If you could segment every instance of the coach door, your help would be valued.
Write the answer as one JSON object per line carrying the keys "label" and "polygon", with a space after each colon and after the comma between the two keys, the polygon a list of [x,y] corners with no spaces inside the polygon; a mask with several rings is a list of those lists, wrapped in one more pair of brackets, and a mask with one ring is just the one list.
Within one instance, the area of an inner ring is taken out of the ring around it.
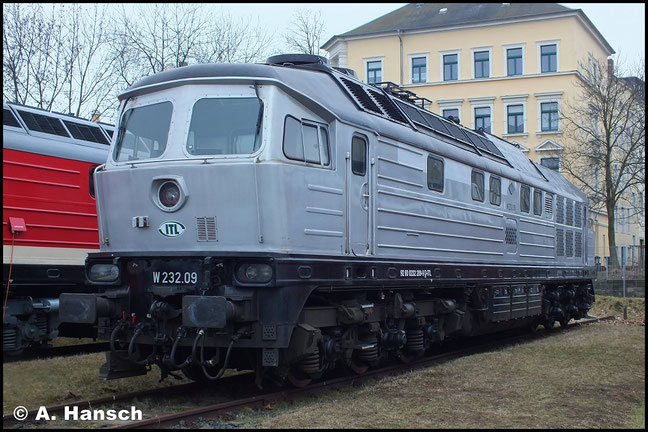
{"label": "coach door", "polygon": [[347,224],[348,244],[347,251],[352,254],[357,256],[366,255],[369,250],[370,184],[370,167],[368,155],[369,153],[369,143],[367,137],[363,135],[355,134],[352,139],[350,155],[347,158],[347,210],[348,219]]}

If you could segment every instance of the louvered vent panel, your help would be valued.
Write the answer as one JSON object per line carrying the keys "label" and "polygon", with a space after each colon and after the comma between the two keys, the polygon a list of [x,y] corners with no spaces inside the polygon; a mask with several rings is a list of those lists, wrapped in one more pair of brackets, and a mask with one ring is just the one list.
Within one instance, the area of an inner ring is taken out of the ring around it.
{"label": "louvered vent panel", "polygon": [[546,193],[548,194],[545,194],[545,206],[544,204],[545,210],[545,214],[548,219],[551,219],[553,216],[553,196],[554,195]]}
{"label": "louvered vent panel", "polygon": [[392,119],[403,123],[407,123],[407,120],[403,116],[387,97],[383,94],[373,90],[369,89],[368,91],[371,95],[378,103],[384,112]]}
{"label": "louvered vent panel", "polygon": [[21,127],[19,123],[13,114],[9,109],[3,109],[3,125],[6,125],[19,128]]}
{"label": "louvered vent panel", "polygon": [[556,255],[559,256],[564,256],[564,231],[561,229],[556,229]]}
{"label": "louvered vent panel", "polygon": [[573,246],[573,231],[566,231],[565,234],[565,253],[567,257],[573,257],[573,251],[574,253]]}
{"label": "louvered vent panel", "polygon": [[511,244],[516,245],[517,243],[517,232],[516,228],[506,227],[505,232],[505,243],[507,244]]}
{"label": "louvered vent panel", "polygon": [[196,217],[197,223],[197,241],[217,241],[217,237],[216,218],[214,217]]}
{"label": "louvered vent panel", "polygon": [[340,79],[355,98],[365,109],[372,111],[379,114],[383,114],[382,110],[377,106],[371,98],[365,91],[363,87],[349,80],[344,78],[340,78]]}
{"label": "louvered vent panel", "polygon": [[582,225],[582,204],[578,202],[575,203],[574,214],[574,226],[579,227],[583,226]]}
{"label": "louvered vent panel", "polygon": [[74,138],[91,142],[109,145],[109,143],[99,128],[99,127],[90,126],[64,120],[64,123]]}
{"label": "louvered vent panel", "polygon": [[576,257],[582,257],[583,246],[582,237],[582,233],[578,232],[575,233],[574,249],[574,253]]}
{"label": "louvered vent panel", "polygon": [[18,110],[19,114],[25,123],[28,129],[35,131],[56,135],[68,137],[69,136],[61,122],[58,118],[51,117],[40,114],[31,113],[26,111]]}
{"label": "louvered vent panel", "polygon": [[574,224],[573,220],[574,210],[574,201],[567,198],[565,217],[566,215],[566,219],[565,224],[571,226],[575,225]]}
{"label": "louvered vent panel", "polygon": [[556,203],[556,222],[560,224],[564,224],[564,197],[560,196],[557,196]]}

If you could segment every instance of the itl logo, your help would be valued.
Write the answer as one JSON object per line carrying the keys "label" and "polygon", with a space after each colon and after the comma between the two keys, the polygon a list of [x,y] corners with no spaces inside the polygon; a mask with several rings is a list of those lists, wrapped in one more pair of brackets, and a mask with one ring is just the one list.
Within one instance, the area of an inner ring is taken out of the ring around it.
{"label": "itl logo", "polygon": [[185,227],[182,223],[174,221],[166,221],[161,224],[158,229],[159,233],[166,237],[177,237],[181,235],[185,231]]}

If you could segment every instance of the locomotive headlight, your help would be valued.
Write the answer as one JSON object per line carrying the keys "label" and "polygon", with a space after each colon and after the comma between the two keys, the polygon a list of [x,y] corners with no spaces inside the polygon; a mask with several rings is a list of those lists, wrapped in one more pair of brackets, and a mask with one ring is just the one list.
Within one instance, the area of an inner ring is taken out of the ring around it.
{"label": "locomotive headlight", "polygon": [[114,264],[94,264],[90,266],[88,273],[88,279],[95,282],[112,282],[117,280],[119,276],[119,267]]}
{"label": "locomotive headlight", "polygon": [[273,273],[271,265],[260,263],[247,263],[239,265],[236,275],[239,282],[244,283],[267,283],[272,279]]}
{"label": "locomotive headlight", "polygon": [[160,186],[159,193],[159,199],[162,204],[163,205],[168,208],[173,208],[179,203],[181,195],[180,188],[175,182],[170,181],[164,183]]}

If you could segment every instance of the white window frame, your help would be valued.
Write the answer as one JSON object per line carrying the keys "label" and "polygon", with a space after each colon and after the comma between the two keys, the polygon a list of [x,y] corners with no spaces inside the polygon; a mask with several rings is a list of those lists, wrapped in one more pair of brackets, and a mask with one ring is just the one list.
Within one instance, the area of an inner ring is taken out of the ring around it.
{"label": "white window frame", "polygon": [[[525,95],[520,95],[502,96],[501,98],[503,102],[503,116],[504,120],[503,125],[504,125],[503,130],[502,137],[513,136],[528,136],[527,117],[527,102],[528,94]],[[523,105],[523,131],[515,133],[508,133],[508,105]]]}
{"label": "white window frame", "polygon": [[475,128],[475,109],[480,108],[490,108],[490,132],[488,133],[494,134],[494,104],[495,96],[492,97],[476,98],[469,98],[470,103],[471,119],[470,127],[474,130]]}
{"label": "white window frame", "polygon": [[[561,71],[560,64],[560,39],[552,40],[536,41],[537,61],[537,74],[546,74],[557,73]],[[541,62],[541,46],[546,45],[553,45],[554,43],[556,46],[556,72],[541,72],[542,67]]]}
{"label": "white window frame", "polygon": [[[408,64],[409,68],[408,79],[409,84],[415,84],[413,85],[421,84],[425,84],[430,82],[429,53],[417,53],[413,54],[408,54]],[[414,83],[412,79],[412,75],[413,69],[412,62],[414,58],[419,58],[424,56],[425,60],[426,73],[425,80],[426,81],[422,82]]]}
{"label": "white window frame", "polygon": [[[537,102],[537,125],[536,134],[537,136],[553,134],[562,135],[563,132],[561,128],[562,124],[561,123],[562,110],[561,101],[563,93],[562,90],[558,92],[536,93],[535,94]],[[557,102],[558,106],[558,129],[555,131],[542,131],[541,127],[542,119],[541,104],[552,102]]]}
{"label": "white window frame", "polygon": [[[525,72],[526,50],[526,43],[519,43],[515,44],[511,44],[503,45],[503,59],[504,65],[503,72],[504,70],[503,76],[511,78],[515,77],[524,76]],[[515,49],[520,47],[522,50],[522,75],[516,75],[508,76],[508,54],[507,49]]]}
{"label": "white window frame", "polygon": [[[492,46],[488,46],[484,47],[471,48],[471,73],[472,79],[487,79],[493,77],[492,72]],[[483,77],[477,78],[475,72],[475,53],[484,51],[488,51],[488,77]]]}
{"label": "white window frame", "polygon": [[[461,49],[454,49],[452,50],[447,50],[439,51],[440,59],[440,77],[439,82],[456,82],[461,80]],[[456,53],[457,57],[457,80],[444,80],[444,61],[443,57],[446,55],[451,55]]]}
{"label": "white window frame", "polygon": [[363,63],[364,69],[363,67],[364,82],[368,84],[368,69],[367,71],[368,63],[371,62],[380,61],[380,64],[382,76],[382,81],[385,81],[384,70],[384,56],[380,56],[382,57],[371,57],[363,58]]}
{"label": "white window frame", "polygon": [[460,122],[463,122],[462,109],[463,99],[451,99],[449,100],[438,100],[437,102],[439,105],[439,115],[445,118],[443,115],[443,110],[453,109],[457,109],[460,117]]}

